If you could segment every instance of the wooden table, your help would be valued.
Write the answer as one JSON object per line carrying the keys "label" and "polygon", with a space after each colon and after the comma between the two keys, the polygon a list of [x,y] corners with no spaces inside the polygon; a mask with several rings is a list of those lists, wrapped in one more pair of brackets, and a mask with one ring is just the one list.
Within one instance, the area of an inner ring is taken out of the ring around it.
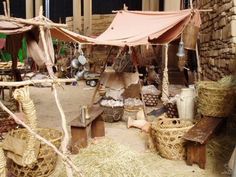
{"label": "wooden table", "polygon": [[86,119],[85,123],[82,123],[80,120],[80,116],[77,117],[69,123],[69,124],[71,128],[71,149],[72,153],[78,153],[79,149],[87,146],[87,144],[89,129],[91,126],[91,136],[92,138],[96,137],[100,137],[105,136],[105,127],[104,122],[102,119],[101,114],[103,113],[103,109],[99,106],[94,106],[90,108],[88,112],[89,112],[90,118],[88,119]]}

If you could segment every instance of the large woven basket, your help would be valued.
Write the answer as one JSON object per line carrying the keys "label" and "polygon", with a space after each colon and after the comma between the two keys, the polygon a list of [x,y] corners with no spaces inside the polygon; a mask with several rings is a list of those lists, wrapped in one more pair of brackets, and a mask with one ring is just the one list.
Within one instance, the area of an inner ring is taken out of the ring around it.
{"label": "large woven basket", "polygon": [[[57,159],[57,155],[52,149],[52,148],[47,145],[43,143],[40,144],[39,154],[37,160],[37,162],[33,168],[25,167],[19,165],[14,162],[14,161],[10,160],[9,169],[12,175],[16,176],[17,177],[45,177],[50,175],[53,171],[56,165]],[[48,129],[44,128],[46,129],[37,129],[37,133],[41,135],[43,137],[48,140],[52,143],[58,148],[60,147],[62,137],[62,133],[60,131],[53,129]],[[21,129],[17,130],[13,130],[10,134],[12,136],[16,138],[23,139],[23,140],[27,138],[28,133],[26,129]]]}
{"label": "large woven basket", "polygon": [[231,87],[220,87],[218,83],[213,81],[203,81],[198,84],[198,107],[201,114],[206,116],[219,117],[226,117],[230,114],[234,107],[235,101],[235,88]]}
{"label": "large woven basket", "polygon": [[101,106],[104,110],[102,115],[101,115],[104,121],[107,122],[111,122],[109,123],[116,122],[122,119],[124,111],[124,108],[122,107],[115,107]]}
{"label": "large woven basket", "polygon": [[143,96],[144,102],[146,106],[156,106],[158,104],[158,100],[159,96],[158,95],[148,94],[144,94]]}
{"label": "large woven basket", "polygon": [[180,119],[161,118],[156,122],[152,124],[151,132],[151,136],[153,140],[154,144],[156,148],[159,152],[161,156],[168,159],[177,160],[182,160],[186,158],[186,155],[185,142],[182,138],[182,136],[194,125],[191,121]]}

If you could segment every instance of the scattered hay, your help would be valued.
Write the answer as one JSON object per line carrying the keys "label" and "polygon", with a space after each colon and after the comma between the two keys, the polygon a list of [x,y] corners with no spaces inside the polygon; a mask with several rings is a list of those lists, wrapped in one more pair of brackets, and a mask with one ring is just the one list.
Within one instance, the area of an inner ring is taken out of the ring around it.
{"label": "scattered hay", "polygon": [[[86,148],[81,150],[80,153],[72,157],[73,162],[78,166],[79,166],[83,173],[85,177],[112,177],[110,176],[117,177],[149,177],[158,176],[158,174],[153,174],[145,168],[143,168],[144,165],[141,156],[137,153],[132,151],[125,146],[115,143],[113,140],[106,138],[99,140],[98,144],[91,144]],[[56,172],[52,177],[66,177],[65,169],[61,170],[55,170]]]}
{"label": "scattered hay", "polygon": [[[191,166],[187,166],[185,161],[176,161],[170,160],[163,158],[155,153],[148,152],[144,153],[139,153],[131,151],[129,148],[119,144],[110,139],[106,138],[102,139],[96,144],[91,144],[85,149],[81,150],[80,154],[71,157],[77,166],[83,171],[84,177],[185,177],[228,177],[230,173],[224,164],[228,163],[228,161],[233,149],[235,141],[229,137],[218,137],[212,140],[208,146],[207,151],[207,162],[205,170],[201,169],[196,165]],[[49,177],[67,177],[64,166],[61,161],[57,167],[54,174]]]}

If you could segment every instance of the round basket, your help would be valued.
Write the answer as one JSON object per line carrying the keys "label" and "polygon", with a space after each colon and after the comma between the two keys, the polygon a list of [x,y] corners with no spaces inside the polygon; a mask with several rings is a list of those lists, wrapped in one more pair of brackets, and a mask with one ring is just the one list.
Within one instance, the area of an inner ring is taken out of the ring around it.
{"label": "round basket", "polygon": [[109,123],[116,122],[122,119],[124,112],[124,108],[122,107],[113,107],[101,106],[104,110],[101,116],[102,116],[103,120],[106,122],[111,122]]}
{"label": "round basket", "polygon": [[185,142],[182,138],[182,137],[193,125],[194,124],[190,121],[181,119],[177,119],[171,118],[173,119],[165,118],[161,118],[156,122],[152,124],[151,132],[151,136],[153,140],[153,142],[156,148],[159,152],[161,156],[168,159],[177,160],[182,160],[186,158],[186,155]]}
{"label": "round basket", "polygon": [[159,96],[157,95],[148,94],[144,94],[143,96],[144,102],[146,106],[157,106],[158,102],[158,100]]}
{"label": "round basket", "polygon": [[198,107],[201,114],[205,116],[220,117],[226,117],[230,114],[234,107],[235,101],[235,88],[233,87],[221,87],[218,82],[210,81],[203,81],[198,84]]}
{"label": "round basket", "polygon": [[[38,176],[43,177],[49,176],[53,171],[56,165],[57,159],[57,155],[53,150],[52,148],[47,145],[43,143],[41,143],[37,160],[37,162],[33,168],[25,167],[21,166],[17,164],[13,161],[9,159],[9,170],[11,174],[17,177],[34,177]],[[46,129],[37,129],[37,133],[43,137],[48,140],[58,148],[60,147],[62,137],[62,133],[58,130],[45,128]],[[26,129],[20,129],[18,130],[14,130],[10,132],[11,137],[12,136],[23,140],[27,138],[28,132]]]}

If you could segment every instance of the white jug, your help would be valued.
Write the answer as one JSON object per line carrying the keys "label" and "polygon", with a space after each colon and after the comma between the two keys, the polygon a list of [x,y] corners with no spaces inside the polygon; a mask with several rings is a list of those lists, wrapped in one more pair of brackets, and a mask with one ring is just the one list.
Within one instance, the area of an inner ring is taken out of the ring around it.
{"label": "white jug", "polygon": [[191,121],[194,117],[194,105],[195,93],[195,89],[193,88],[182,88],[179,96],[177,96],[177,106],[179,117],[179,118],[186,119],[191,119]]}

